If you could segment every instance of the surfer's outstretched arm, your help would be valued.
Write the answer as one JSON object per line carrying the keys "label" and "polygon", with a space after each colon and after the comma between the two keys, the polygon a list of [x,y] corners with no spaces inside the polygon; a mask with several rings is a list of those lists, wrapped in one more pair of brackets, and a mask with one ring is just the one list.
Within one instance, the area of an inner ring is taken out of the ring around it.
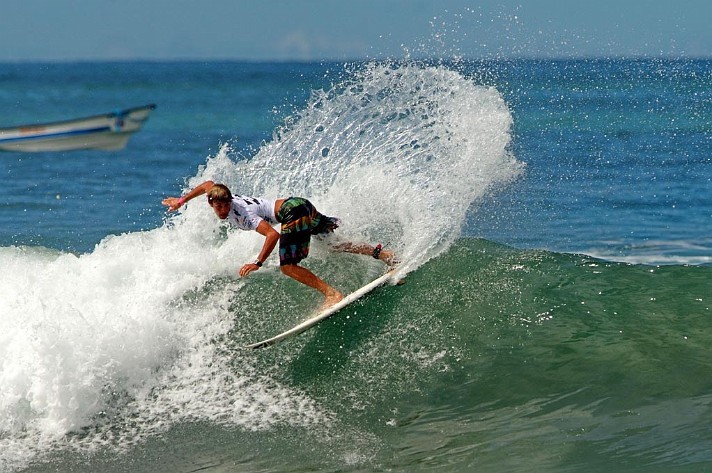
{"label": "surfer's outstretched arm", "polygon": [[186,194],[180,197],[169,197],[163,200],[162,204],[168,207],[168,211],[176,211],[183,205],[190,200],[206,193],[216,184],[212,181],[208,180],[197,186]]}

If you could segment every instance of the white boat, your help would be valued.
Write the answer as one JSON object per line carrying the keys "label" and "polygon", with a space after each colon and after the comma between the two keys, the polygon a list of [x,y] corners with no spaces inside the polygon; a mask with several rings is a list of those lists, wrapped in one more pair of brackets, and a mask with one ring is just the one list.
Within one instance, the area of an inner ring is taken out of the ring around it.
{"label": "white boat", "polygon": [[84,149],[117,150],[124,148],[132,134],[140,129],[147,120],[150,113],[157,106],[150,104],[145,106],[132,108],[107,114],[56,122],[7,128],[0,128],[0,150],[7,151],[35,152],[50,151],[62,151]]}

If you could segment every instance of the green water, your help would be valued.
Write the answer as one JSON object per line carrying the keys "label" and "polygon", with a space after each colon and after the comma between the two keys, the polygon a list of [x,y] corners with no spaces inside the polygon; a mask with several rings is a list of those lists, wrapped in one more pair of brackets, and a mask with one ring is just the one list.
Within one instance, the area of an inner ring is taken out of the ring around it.
{"label": "green water", "polygon": [[[301,393],[310,409],[320,412],[294,424],[287,419],[269,425],[235,426],[227,422],[186,422],[119,454],[111,449],[83,460],[65,456],[32,471],[62,471],[517,471],[704,471],[712,466],[711,400],[712,330],[708,296],[712,291],[712,267],[640,266],[606,262],[583,256],[516,250],[481,240],[463,239],[444,254],[409,274],[404,285],[383,287],[299,337],[265,350],[245,352],[236,348],[253,335],[238,318],[228,338],[214,342],[233,348],[229,369]],[[275,284],[274,278],[266,276],[258,284]]]}

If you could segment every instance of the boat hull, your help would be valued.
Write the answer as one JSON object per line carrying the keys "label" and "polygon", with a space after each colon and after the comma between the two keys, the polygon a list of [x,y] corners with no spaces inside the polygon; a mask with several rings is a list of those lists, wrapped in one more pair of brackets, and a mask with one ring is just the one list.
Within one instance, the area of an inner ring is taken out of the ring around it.
{"label": "boat hull", "polygon": [[148,118],[155,105],[151,104],[146,106],[133,108],[107,114],[72,120],[8,128],[0,128],[0,151],[30,152],[64,151],[86,149],[109,150],[119,150],[125,147],[131,135],[140,129]]}

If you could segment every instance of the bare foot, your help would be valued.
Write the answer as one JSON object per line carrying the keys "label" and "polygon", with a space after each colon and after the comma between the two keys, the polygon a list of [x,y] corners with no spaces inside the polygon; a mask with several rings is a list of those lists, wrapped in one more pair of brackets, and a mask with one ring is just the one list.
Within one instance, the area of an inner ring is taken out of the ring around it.
{"label": "bare foot", "polygon": [[324,302],[319,309],[319,313],[320,312],[337,303],[343,300],[344,296],[338,291],[334,291],[334,292],[330,294],[326,297]]}
{"label": "bare foot", "polygon": [[380,254],[378,255],[380,260],[384,261],[388,266],[393,266],[399,263],[400,262],[396,259],[395,254],[393,251],[385,250],[381,250]]}

